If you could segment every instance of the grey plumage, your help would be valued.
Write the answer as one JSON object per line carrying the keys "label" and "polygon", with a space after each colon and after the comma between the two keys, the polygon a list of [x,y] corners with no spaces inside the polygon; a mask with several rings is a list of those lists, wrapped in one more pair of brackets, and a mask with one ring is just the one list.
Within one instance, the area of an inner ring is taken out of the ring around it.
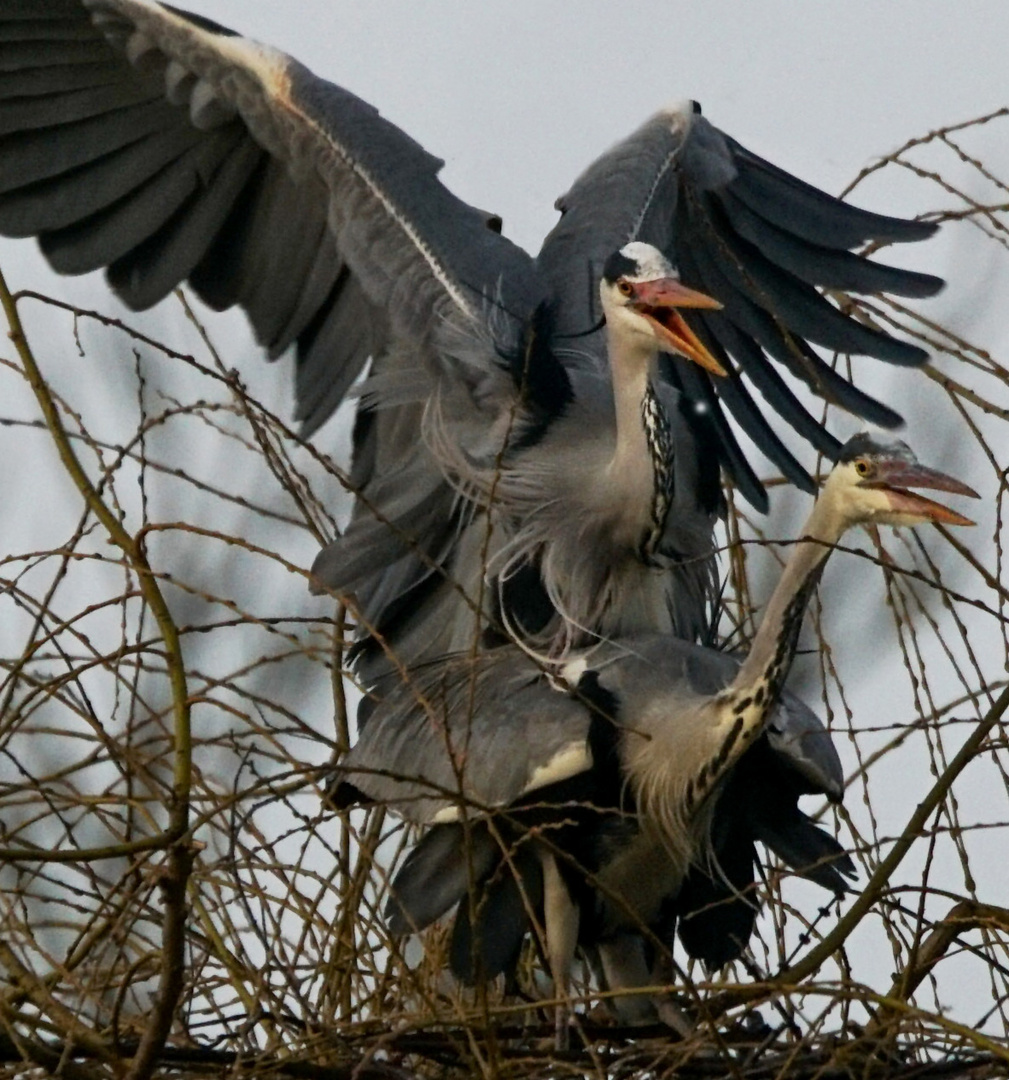
{"label": "grey plumage", "polygon": [[[843,316],[813,285],[926,296],[942,284],[928,275],[883,267],[849,251],[864,240],[916,241],[934,228],[853,209],[774,168],[713,127],[690,104],[660,113],[590,167],[559,202],[563,214],[535,260],[500,235],[493,217],[458,200],[437,179],[441,163],[354,95],[319,79],[294,60],[204,19],[142,0],[0,0],[0,233],[37,236],[55,268],[73,274],[106,265],[111,286],[132,307],[149,307],[184,279],[214,308],[242,305],[268,355],[297,350],[296,413],[308,434],[327,420],[372,357],[356,448],[361,499],[351,528],[316,565],[320,584],[356,597],[361,620],[413,663],[510,628],[551,652],[592,636],[660,629],[698,638],[709,633],[714,582],[710,556],[719,465],[758,507],[767,501],[722,412],[722,403],[790,478],[808,487],[809,478],[771,429],[744,380],[821,451],[836,455],[837,443],[795,399],[769,360],[781,363],[838,404],[885,424],[898,417],[832,372],[802,339],[916,364],[925,354]],[[614,394],[596,287],[606,258],[632,240],[663,250],[687,283],[716,297],[723,309],[689,313],[689,326],[731,373],[714,381],[683,358],[663,358],[651,381],[673,424],[673,489],[662,535],[645,545],[666,578],[661,589],[643,587],[637,523],[653,503],[654,488],[627,502],[627,519],[599,476],[614,429]],[[571,581],[569,552],[600,551],[598,565]],[[360,664],[368,680],[389,670],[366,645]],[[512,586],[482,589],[487,556]],[[546,615],[529,566],[560,615]],[[387,520],[399,539],[374,543]],[[602,596],[594,608],[578,598]]]}
{"label": "grey plumage", "polygon": [[[385,647],[412,668],[457,650],[517,638],[551,659],[601,638],[617,641],[592,656],[595,685],[638,722],[648,713],[631,654],[607,655],[648,633],[706,639],[712,629],[716,585],[711,532],[720,508],[719,467],[759,509],[767,502],[722,406],[792,482],[810,489],[813,482],[770,424],[752,389],[809,443],[835,459],[842,448],[788,389],[779,367],[834,403],[886,427],[900,418],[836,373],[811,346],[849,350],[907,366],[924,362],[923,350],[848,318],[815,287],[924,297],[941,287],[937,278],[873,263],[852,251],[861,243],[922,240],[934,228],[849,207],[784,173],[719,131],[690,104],[660,113],[592,165],[559,202],[562,216],[535,260],[501,235],[492,216],[460,201],[437,180],[441,163],[353,94],[320,80],[292,59],[207,21],[145,0],[0,0],[0,233],[35,236],[55,269],[72,274],[106,266],[111,287],[134,309],[151,306],[184,280],[212,307],[243,306],[267,355],[296,350],[296,413],[308,434],[325,422],[372,360],[361,394],[351,483],[360,495],[351,526],[316,563],[318,585],[354,598],[362,635],[357,672],[384,697],[366,726],[358,759],[375,738],[374,770],[357,780],[427,820],[461,797],[546,822],[602,878],[580,888],[585,940],[610,971],[640,969],[634,925],[679,923],[689,947],[711,962],[741,949],[750,923],[735,901],[752,871],[751,843],[761,839],[790,861],[827,860],[808,872],[835,888],[841,853],[794,806],[804,786],[829,793],[836,783],[812,728],[790,745],[761,732],[767,701],[780,693],[809,580],[799,583],[788,610],[774,610],[781,637],[773,657],[751,653],[742,670],[763,680],[722,726],[719,701],[695,702],[704,758],[681,792],[636,757],[629,726],[551,690],[540,675],[493,668],[513,647],[475,659],[491,666],[489,699],[528,700],[540,726],[519,755],[499,753],[489,704],[462,743],[464,767],[405,790],[392,774],[419,703],[410,699],[396,731],[387,719],[398,691]],[[452,956],[472,973],[508,963],[527,908],[515,878],[494,876],[500,849],[483,818],[486,904],[460,918]],[[718,797],[757,753],[766,753],[792,785],[771,813],[740,821]],[[644,348],[617,295],[657,280],[692,287],[696,307],[675,325],[638,300],[632,315],[655,332]],[[613,834],[628,842],[628,860],[665,859],[670,873],[630,914],[620,906],[628,870],[612,852]],[[531,854],[520,827],[510,859],[548,915],[560,863]],[[663,273],[607,280],[607,260],[648,244],[662,260]],[[613,813],[584,830],[556,815],[559,792],[584,805],[586,792]],[[725,921],[695,921],[690,898],[729,886]],[[419,848],[447,866],[459,844],[446,831]],[[675,712],[682,674],[665,672],[651,690]],[[459,892],[458,865],[435,900],[414,916],[425,919]],[[437,729],[452,747],[460,697]],[[459,690],[434,683],[425,710]],[[692,856],[704,840],[714,868]]]}
{"label": "grey plumage", "polygon": [[[615,932],[585,876],[597,875],[611,845],[624,844],[637,831],[615,748],[620,724],[634,725],[637,711],[621,709],[621,688],[631,680],[662,696],[669,724],[676,728],[678,706],[725,688],[740,667],[739,657],[654,634],[601,646],[588,655],[589,668],[572,692],[560,691],[535,661],[513,646],[447,659],[413,672],[377,705],[359,741],[342,762],[332,794],[338,806],[373,800],[418,823],[432,826],[401,869],[390,890],[389,929],[397,935],[419,929],[445,914],[473,890],[483,917],[478,928],[499,956],[513,956],[529,922],[501,927],[490,916],[503,893],[525,892],[528,911],[543,901],[540,876],[515,883],[513,861],[525,829],[534,826],[566,855],[565,869],[583,906],[582,932],[587,944],[595,933],[610,938]],[[749,860],[749,881],[731,883],[724,904],[740,901],[750,928],[755,916],[753,845],[758,839],[794,869],[838,893],[854,868],[838,844],[796,808],[801,794],[820,794],[839,801],[843,784],[840,764],[830,738],[813,712],[787,692],[770,716],[765,736],[750,752],[755,761],[772,764],[763,784],[745,767],[728,780],[716,806],[745,821],[726,834],[725,851],[719,850],[720,809],[715,809],[716,865],[740,855]],[[718,966],[739,955],[749,936],[725,930],[725,910],[701,914],[724,883],[716,866],[694,866],[681,904],[677,880],[662,882],[658,867],[651,868],[661,890],[654,913],[656,923],[669,922],[668,937],[680,918],[690,953]],[[499,972],[487,957],[482,967],[486,976]],[[472,960],[456,972],[471,978]]]}
{"label": "grey plumage", "polygon": [[[881,444],[862,434],[847,442],[786,564],[747,656],[742,660],[657,634],[598,646],[569,660],[558,673],[571,692],[561,695],[533,662],[514,647],[431,665],[390,691],[376,708],[358,743],[346,757],[334,798],[344,804],[364,796],[388,804],[410,819],[435,825],[392,884],[393,928],[420,926],[418,874],[430,879],[441,868],[459,890],[470,886],[476,898],[466,911],[494,910],[500,890],[521,888],[502,873],[515,849],[538,849],[544,870],[543,909],[552,971],[564,974],[570,959],[551,934],[574,947],[575,933],[550,922],[549,866],[559,866],[563,886],[580,911],[581,940],[598,951],[604,971],[635,970],[636,939],[646,928],[668,937],[677,921],[687,950],[716,965],[740,955],[752,929],[753,845],[758,839],[810,878],[840,893],[851,865],[834,841],[797,810],[798,797],[808,791],[839,798],[842,778],[832,745],[813,715],[783,691],[808,600],[835,543],[855,524],[971,523],[961,515],[908,489],[924,487],[975,496],[965,484],[921,465],[902,443]],[[501,931],[489,921],[464,934],[478,954],[468,972],[515,954],[514,918]],[[479,856],[462,876],[467,840],[476,837]],[[437,907],[442,914],[452,893],[443,891]],[[490,944],[481,954],[477,928]]]}

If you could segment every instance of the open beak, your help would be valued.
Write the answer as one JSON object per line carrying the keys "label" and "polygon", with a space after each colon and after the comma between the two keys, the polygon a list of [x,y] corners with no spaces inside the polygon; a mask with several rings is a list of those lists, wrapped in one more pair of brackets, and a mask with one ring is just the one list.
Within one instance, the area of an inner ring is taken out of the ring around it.
{"label": "open beak", "polygon": [[686,286],[672,277],[637,283],[632,303],[635,310],[647,319],[653,327],[660,342],[664,344],[667,351],[686,357],[714,375],[723,377],[728,374],[725,369],[696,336],[679,313],[677,308],[720,309],[722,304],[710,296]]}
{"label": "open beak", "polygon": [[907,489],[912,488],[923,488],[942,491],[974,498],[980,497],[976,491],[958,480],[938,471],[916,463],[902,461],[878,462],[873,480],[865,482],[863,486],[880,489],[886,493],[894,511],[920,517],[932,522],[953,525],[974,525],[973,521],[943,505]]}

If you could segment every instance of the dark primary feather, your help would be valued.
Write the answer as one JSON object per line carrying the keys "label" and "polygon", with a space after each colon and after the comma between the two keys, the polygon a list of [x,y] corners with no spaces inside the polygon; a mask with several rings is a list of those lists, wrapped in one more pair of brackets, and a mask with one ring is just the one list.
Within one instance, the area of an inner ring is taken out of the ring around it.
{"label": "dark primary feather", "polygon": [[[452,286],[478,303],[504,279],[509,287],[503,302],[522,320],[542,297],[530,259],[489,227],[489,216],[457,200],[436,178],[442,164],[354,95],[320,80],[288,58],[270,55],[274,81],[258,88],[241,74],[244,114],[203,129],[193,126],[188,104],[201,93],[205,117],[235,115],[224,84],[216,81],[234,62],[203,55],[204,70],[169,84],[181,55],[194,56],[183,26],[168,23],[153,12],[114,0],[41,0],[32,4],[0,0],[0,232],[20,236],[37,234],[54,268],[73,274],[107,265],[112,286],[133,308],[150,307],[184,279],[214,308],[242,305],[270,356],[298,345],[298,415],[311,432],[337,407],[369,355],[383,347],[389,315],[425,320],[442,287],[419,271],[421,245]],[[385,205],[348,173],[328,172],[329,188],[312,168],[321,146],[284,127],[298,113],[344,150],[347,162],[378,183]],[[202,32],[242,40],[213,21],[168,7]],[[123,53],[141,27],[148,50],[134,67]],[[389,212],[406,221],[417,239],[410,240]]]}
{"label": "dark primary feather", "polygon": [[[739,372],[719,383],[689,364],[663,364],[687,403],[707,408],[704,439],[694,438],[698,497],[679,489],[672,519],[692,544],[669,547],[696,560],[715,508],[712,476],[720,464],[755,507],[766,508],[766,494],[740,446],[729,415],[794,483],[810,486],[805,470],[768,419],[775,412],[828,457],[838,446],[788,389],[776,364],[841,406],[886,426],[900,418],[833,371],[807,341],[917,364],[921,350],[854,322],[813,286],[925,296],[939,288],[938,278],[875,264],[850,250],[859,243],[922,240],[934,227],[855,209],[782,172],[725,136],[690,107],[662,112],[594,163],[559,202],[563,215],[534,260],[501,235],[499,220],[457,198],[437,179],[442,163],[354,94],[318,78],[291,58],[256,45],[201,16],[129,0],[0,0],[0,233],[37,237],[52,266],[69,274],[105,267],[112,287],[133,308],[150,306],[184,280],[213,308],[242,306],[268,356],[295,349],[296,413],[306,434],[318,428],[345,398],[371,358],[374,421],[355,443],[357,459],[370,461],[350,533],[320,562],[320,583],[357,592],[365,619],[411,660],[423,657],[425,632],[462,623],[455,636],[428,635],[431,648],[458,648],[482,635],[470,627],[485,573],[473,486],[422,442],[421,419],[436,390],[454,409],[446,432],[463,462],[494,459],[481,440],[517,415],[509,451],[535,474],[550,432],[584,405],[596,427],[607,415],[599,402],[577,401],[577,377],[607,371],[597,285],[607,259],[633,238],[653,243],[672,257],[686,283],[709,290],[725,308],[689,318],[714,351],[732,360]],[[672,618],[681,633],[703,633],[707,618]],[[534,595],[523,591],[525,618],[538,619]],[[380,542],[381,520],[395,521],[398,535]],[[419,372],[428,382],[411,397],[410,380]]]}
{"label": "dark primary feather", "polygon": [[400,876],[408,883],[405,887],[393,882],[385,910],[385,917],[390,933],[399,936],[418,931],[448,912],[475,884],[487,878],[500,854],[499,848],[484,825],[478,824],[471,828],[462,823],[449,823],[432,827],[411,851],[400,869]]}
{"label": "dark primary feather", "polygon": [[[738,176],[728,187],[755,211],[786,230],[816,245],[847,250],[869,240],[884,242],[911,242],[926,239],[935,233],[937,226],[930,222],[909,220],[870,212],[841,201],[789,174],[745,148],[729,136],[723,136],[737,164]],[[933,291],[938,291],[943,282],[935,277]]]}
{"label": "dark primary feather", "polygon": [[450,968],[457,977],[469,986],[514,969],[518,961],[524,938],[530,927],[530,917],[541,909],[543,901],[543,879],[541,861],[531,845],[520,841],[516,846],[504,853],[492,872],[472,885],[458,907],[450,944]]}
{"label": "dark primary feather", "polygon": [[[184,278],[215,308],[242,304],[271,356],[298,343],[297,416],[313,431],[333,412],[368,356],[383,348],[390,316],[435,302],[442,286],[409,272],[417,253],[393,215],[405,222],[451,286],[478,303],[487,300],[521,324],[549,296],[555,344],[577,341],[600,321],[596,285],[606,259],[632,238],[653,242],[686,268],[688,283],[708,288],[727,306],[722,316],[705,315],[714,335],[790,424],[797,412],[772,386],[768,356],[790,367],[832,400],[878,423],[895,423],[896,414],[844,389],[802,348],[801,338],[902,363],[921,363],[921,351],[844,317],[810,286],[928,296],[942,284],[932,276],[883,266],[850,252],[858,243],[923,240],[935,226],[878,215],[844,204],[764,161],[687,109],[661,114],[590,167],[558,204],[564,214],[537,257],[545,288],[528,258],[489,228],[492,217],[461,202],[435,179],[441,163],[362,101],[284,57],[270,57],[272,81],[257,87],[241,72],[242,116],[236,116],[221,75],[235,63],[204,52],[195,70],[169,66],[195,62],[183,28],[122,0],[1,0],[0,13],[0,230],[9,235],[39,235],[54,267],[74,274],[106,264],[114,288],[134,307],[150,306]],[[332,172],[337,159],[328,156],[322,182],[312,167],[329,139],[380,192],[388,210],[376,211],[368,185]],[[770,427],[757,423],[749,397],[730,386],[726,403],[766,450]],[[165,10],[212,36],[243,40],[211,20],[168,5]],[[754,486],[729,439],[719,455],[746,492]],[[532,399],[549,398],[557,381],[528,370]],[[204,117],[222,121],[206,131],[193,126],[186,105],[198,97]],[[316,133],[307,139],[287,128],[294,114],[303,115]],[[148,47],[136,67],[120,51],[139,42]],[[732,321],[737,333],[718,333],[718,321]],[[335,245],[351,229],[354,242]],[[774,315],[761,322],[753,308]]]}
{"label": "dark primary feather", "polygon": [[[708,331],[708,324],[703,321],[698,335],[726,368],[727,374],[720,382],[718,396],[727,405],[742,430],[758,445],[788,480],[802,489],[814,493],[816,488],[796,458],[786,447],[753,400],[738,374],[728,363],[726,350]],[[791,420],[795,429],[804,434],[823,452],[835,451],[840,444],[804,410],[773,370],[759,363],[759,384],[765,391],[765,398],[776,406],[780,414]],[[744,356],[753,343],[741,335],[737,340],[737,347]],[[717,328],[725,337],[733,331],[732,324],[723,324]],[[699,372],[694,378],[699,383],[703,381],[703,376]],[[712,391],[709,398],[715,399]]]}
{"label": "dark primary feather", "polygon": [[775,225],[752,211],[728,189],[722,193],[720,199],[721,208],[734,231],[775,264],[809,284],[855,292],[889,292],[895,295],[917,298],[929,297],[942,287],[942,281],[932,275],[892,267],[862,258],[845,249],[835,250],[819,245]]}
{"label": "dark primary feather", "polygon": [[711,383],[695,365],[682,362],[677,358],[675,365],[685,392],[691,399],[706,406],[711,427],[716,432],[719,462],[733,481],[743,497],[760,512],[766,513],[769,506],[767,494],[764,488],[738,443],[736,436],[722,409],[720,400]]}
{"label": "dark primary feather", "polygon": [[[806,343],[874,356],[893,363],[919,365],[927,358],[921,349],[855,322],[811,286],[861,293],[889,292],[908,297],[930,297],[942,287],[941,278],[879,264],[850,250],[864,242],[899,242],[923,240],[935,232],[934,224],[875,214],[844,203],[776,168],[687,110],[660,114],[591,165],[558,204],[563,216],[545,242],[538,259],[563,312],[562,333],[585,334],[599,317],[598,301],[583,279],[598,276],[608,254],[630,239],[644,240],[664,250],[679,268],[683,281],[718,298],[725,307],[719,312],[690,313],[687,321],[707,327],[706,343],[713,339],[733,358],[773,410],[829,457],[840,445],[801,407],[776,374],[770,360],[779,362],[828,400],[872,422],[893,427],[901,417],[836,374]],[[710,384],[755,443],[795,482],[809,489],[813,485],[802,466],[785,449],[741,382],[713,379],[704,372],[695,379]],[[722,438],[722,463],[747,498],[760,507],[757,482],[729,436]]]}
{"label": "dark primary feather", "polygon": [[[768,253],[751,244],[735,232],[718,199],[709,192],[696,197],[691,191],[681,205],[681,229],[678,235],[678,247],[692,249],[698,258],[702,252],[706,263],[700,267],[702,275],[711,277],[715,294],[731,297],[736,305],[735,318],[750,308],[768,312],[765,324],[775,323],[777,331],[787,343],[782,327],[792,336],[805,339],[833,350],[873,356],[896,364],[923,364],[928,357],[921,348],[898,340],[848,317],[827,301],[806,282],[775,263]],[[876,271],[870,262],[869,282],[873,281]],[[942,286],[936,278],[932,292]],[[751,325],[761,325],[752,314]],[[901,276],[903,271],[891,270],[894,276]],[[768,328],[765,332],[770,340],[772,331]]]}

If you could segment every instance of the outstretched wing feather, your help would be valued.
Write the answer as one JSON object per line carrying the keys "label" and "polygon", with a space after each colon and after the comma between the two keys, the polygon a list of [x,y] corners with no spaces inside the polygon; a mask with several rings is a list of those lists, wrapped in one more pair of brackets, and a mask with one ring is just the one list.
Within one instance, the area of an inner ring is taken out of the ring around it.
{"label": "outstretched wing feather", "polygon": [[[719,299],[724,309],[687,317],[696,326],[699,320],[773,409],[818,450],[833,456],[839,445],[797,400],[774,369],[777,362],[829,401],[881,426],[898,426],[901,417],[834,371],[808,344],[914,366],[927,360],[923,350],[855,320],[816,290],[820,288],[915,297],[931,296],[943,286],[940,278],[875,262],[851,250],[866,241],[884,243],[923,240],[935,232],[935,224],[876,214],[840,201],[770,164],[712,126],[688,104],[659,114],[592,165],[558,203],[564,215],[545,243],[538,262],[561,299],[563,332],[603,361],[603,335],[589,333],[600,319],[597,295],[582,279],[596,279],[606,254],[631,240],[643,240],[664,249],[678,267],[685,282]],[[712,386],[763,452],[796,480],[800,471],[739,380],[713,380],[706,374],[697,378]],[[754,483],[742,483],[741,455],[725,441],[723,459],[734,458],[733,476],[753,494]]]}
{"label": "outstretched wing feather", "polygon": [[150,306],[187,277],[200,295],[217,308],[236,302],[246,309],[259,339],[274,356],[293,341],[299,343],[299,415],[314,429],[334,410],[375,344],[392,327],[416,342],[418,363],[446,317],[485,318],[485,297],[499,302],[499,320],[518,326],[543,296],[531,259],[487,226],[487,216],[457,199],[437,180],[441,163],[362,100],[318,78],[288,57],[243,39],[208,20],[145,0],[0,0],[0,230],[9,235],[41,235],[43,250],[57,269],[70,274],[108,265],[111,285],[134,307]]}

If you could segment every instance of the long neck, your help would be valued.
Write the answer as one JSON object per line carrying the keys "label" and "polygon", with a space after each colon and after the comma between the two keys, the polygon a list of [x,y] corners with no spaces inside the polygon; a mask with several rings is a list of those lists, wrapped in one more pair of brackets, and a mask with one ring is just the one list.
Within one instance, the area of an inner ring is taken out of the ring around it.
{"label": "long neck", "polygon": [[[691,822],[711,821],[697,817],[697,812],[762,730],[769,707],[773,706],[793,658],[805,609],[833,546],[843,534],[848,524],[827,492],[819,499],[803,530],[803,539],[795,546],[771,598],[749,654],[733,681],[709,703],[709,710],[702,713],[704,735],[698,741],[695,759],[685,750],[669,759],[649,749],[647,762],[638,767],[637,780],[639,805],[643,820],[655,822],[669,851],[692,857],[692,840],[683,841],[690,834]],[[633,765],[628,771],[635,776]]]}
{"label": "long neck", "polygon": [[763,686],[760,700],[769,704],[779,691],[793,660],[806,607],[833,547],[847,529],[848,523],[829,498],[820,496],[804,527],[803,538],[795,546],[772,594],[748,656],[726,692],[734,697],[741,695],[752,696]]}
{"label": "long neck", "polygon": [[642,416],[642,404],[649,387],[649,370],[657,350],[645,341],[631,338],[625,333],[614,332],[607,323],[608,354],[612,376],[616,419],[616,442],[612,468],[618,475],[638,462],[650,461],[647,438]]}
{"label": "long neck", "polygon": [[672,438],[669,418],[650,382],[650,370],[657,354],[656,347],[647,341],[628,340],[626,335],[609,332],[608,343],[616,416],[616,445],[610,467],[611,475],[618,478],[624,490],[650,493],[648,518],[644,534],[640,541],[639,558],[650,563],[662,536],[673,493]]}

